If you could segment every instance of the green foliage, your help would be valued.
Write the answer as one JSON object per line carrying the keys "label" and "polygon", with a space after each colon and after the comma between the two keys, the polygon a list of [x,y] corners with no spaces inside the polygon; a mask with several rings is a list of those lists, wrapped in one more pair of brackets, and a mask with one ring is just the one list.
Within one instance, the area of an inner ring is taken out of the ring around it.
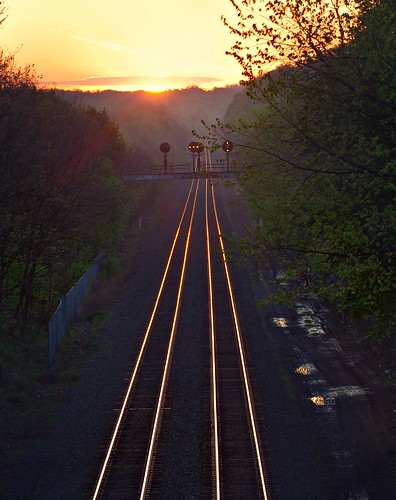
{"label": "green foliage", "polygon": [[[285,0],[281,2],[242,1],[243,9],[234,2],[242,20],[233,32],[242,39],[233,47],[233,54],[240,62],[249,81],[245,85],[256,106],[251,106],[250,120],[210,129],[212,139],[216,140],[218,134],[232,136],[235,143],[243,146],[245,161],[250,168],[243,172],[240,179],[247,198],[260,223],[250,240],[250,251],[273,267],[281,268],[287,279],[296,282],[295,293],[308,285],[317,295],[331,300],[358,318],[372,318],[373,335],[381,336],[394,333],[395,317],[394,309],[396,276],[395,257],[395,162],[396,98],[395,47],[395,4],[389,0],[364,2],[299,2]],[[275,17],[267,19],[259,13],[258,6],[272,8]],[[242,44],[251,37],[256,37],[255,53]],[[268,63],[284,64],[275,71],[265,74]],[[285,287],[279,286],[285,299]],[[308,30],[307,19],[313,23]]]}
{"label": "green foliage", "polygon": [[140,196],[139,190],[131,191],[122,180],[127,162],[133,161],[133,152],[128,150],[118,128],[104,111],[73,105],[61,99],[55,92],[38,90],[34,82],[34,74],[30,68],[22,70],[16,67],[13,57],[0,54],[0,173],[2,181],[0,185],[0,305],[2,330],[34,340],[41,325],[46,324],[59,299],[86,270],[97,253],[103,249],[110,251],[124,232],[131,212]]}

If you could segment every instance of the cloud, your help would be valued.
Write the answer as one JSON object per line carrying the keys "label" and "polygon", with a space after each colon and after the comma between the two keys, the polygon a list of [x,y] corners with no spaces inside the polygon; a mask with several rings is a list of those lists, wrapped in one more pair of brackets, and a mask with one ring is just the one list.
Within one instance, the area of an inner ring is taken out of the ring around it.
{"label": "cloud", "polygon": [[80,27],[81,25],[81,23],[76,23],[71,25],[65,26],[61,26],[58,28],[57,28],[56,32],[61,34],[66,32]]}
{"label": "cloud", "polygon": [[130,54],[137,55],[142,55],[142,50],[138,48],[134,48],[130,47],[120,44],[109,41],[92,39],[75,35],[70,35],[71,38],[76,40],[85,42],[116,51],[126,52]]}
{"label": "cloud", "polygon": [[142,87],[155,84],[172,87],[184,87],[188,86],[214,84],[223,80],[215,77],[203,76],[167,76],[163,77],[149,76],[139,76],[113,77],[105,76],[103,77],[90,77],[82,79],[55,82],[56,85],[65,86],[87,87],[98,86],[110,88],[117,87],[133,87],[142,86]]}

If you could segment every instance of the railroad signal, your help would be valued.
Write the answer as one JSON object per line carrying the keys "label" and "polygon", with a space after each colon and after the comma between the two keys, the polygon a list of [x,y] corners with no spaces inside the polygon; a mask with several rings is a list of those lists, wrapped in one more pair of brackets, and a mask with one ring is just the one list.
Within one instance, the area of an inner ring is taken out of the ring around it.
{"label": "railroad signal", "polygon": [[164,154],[163,167],[164,165],[164,172],[167,173],[167,165],[168,167],[167,158],[167,154],[170,152],[171,148],[170,144],[166,142],[162,143],[161,143],[160,147],[160,151]]}
{"label": "railroad signal", "polygon": [[[188,147],[189,151],[193,154],[193,170],[196,171],[194,170],[200,171],[201,169],[201,160],[200,156],[203,151],[204,151],[204,147],[202,143],[196,142],[194,141],[189,143]],[[195,167],[195,154],[197,154],[197,166],[195,170]]]}
{"label": "railroad signal", "polygon": [[198,143],[196,142],[190,142],[188,146],[189,151],[194,154],[196,152],[198,152],[196,150]]}
{"label": "railroad signal", "polygon": [[202,143],[196,142],[194,141],[189,143],[188,148],[193,154],[197,153],[200,154],[204,151],[204,147]]}
{"label": "railroad signal", "polygon": [[225,153],[226,153],[227,165],[227,171],[229,171],[229,155],[230,153],[233,149],[233,144],[231,141],[227,140],[222,144],[222,148]]}
{"label": "railroad signal", "polygon": [[233,150],[233,143],[230,141],[226,140],[222,145],[222,148],[224,152],[229,153]]}
{"label": "railroad signal", "polygon": [[166,154],[170,152],[171,148],[170,144],[166,142],[162,143],[161,142],[160,149],[163,154]]}

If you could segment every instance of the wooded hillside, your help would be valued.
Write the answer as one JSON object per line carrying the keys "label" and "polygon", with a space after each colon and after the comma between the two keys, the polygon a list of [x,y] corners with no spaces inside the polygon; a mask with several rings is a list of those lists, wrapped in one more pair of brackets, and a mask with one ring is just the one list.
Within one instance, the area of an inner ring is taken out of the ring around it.
{"label": "wooded hillside", "polygon": [[206,91],[195,87],[179,90],[174,90],[161,93],[104,91],[100,92],[58,91],[60,95],[70,102],[92,106],[99,110],[105,109],[111,118],[119,125],[127,144],[134,148],[138,147],[152,158],[153,163],[161,163],[162,159],[158,146],[163,142],[167,142],[173,146],[172,154],[176,163],[186,162],[187,146],[193,138],[192,133],[193,129],[201,132],[205,129],[201,126],[201,120],[212,122],[218,118],[222,119],[228,107],[234,96],[241,92],[241,88],[237,86]]}

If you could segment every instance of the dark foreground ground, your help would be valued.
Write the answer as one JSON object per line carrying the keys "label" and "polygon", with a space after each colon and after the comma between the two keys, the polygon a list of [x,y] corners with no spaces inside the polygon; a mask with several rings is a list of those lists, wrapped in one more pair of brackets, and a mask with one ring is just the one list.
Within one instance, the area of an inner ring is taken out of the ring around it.
{"label": "dark foreground ground", "polygon": [[[274,499],[335,499],[362,500],[367,499],[390,500],[396,497],[396,399],[394,366],[392,358],[386,348],[362,342],[355,328],[329,310],[317,304],[312,297],[304,297],[289,310],[272,304],[259,312],[254,304],[269,292],[265,276],[235,266],[233,272],[238,282],[239,306],[243,312],[243,330],[249,332],[246,342],[247,353],[254,367],[254,390],[260,403],[258,412],[265,429],[264,443],[268,458],[268,471]],[[88,355],[79,379],[71,385],[58,412],[59,418],[49,427],[41,446],[17,458],[15,463],[2,469],[0,497],[5,500],[75,500],[89,497],[98,469],[98,457],[114,422],[116,407],[123,393],[131,362],[134,358],[147,318],[146,309],[153,303],[155,290],[152,285],[164,261],[164,250],[169,248],[170,231],[163,230],[168,221],[177,218],[186,189],[177,189],[172,181],[164,187],[166,196],[161,199],[161,210],[149,210],[157,217],[149,219],[147,209],[142,212],[141,229],[136,221],[136,232],[141,231],[133,269],[111,304],[110,317],[100,335],[96,346]],[[237,193],[230,190],[220,211],[228,221],[227,230],[239,229],[245,218]],[[164,498],[201,498],[197,495],[170,497],[168,493]]]}

